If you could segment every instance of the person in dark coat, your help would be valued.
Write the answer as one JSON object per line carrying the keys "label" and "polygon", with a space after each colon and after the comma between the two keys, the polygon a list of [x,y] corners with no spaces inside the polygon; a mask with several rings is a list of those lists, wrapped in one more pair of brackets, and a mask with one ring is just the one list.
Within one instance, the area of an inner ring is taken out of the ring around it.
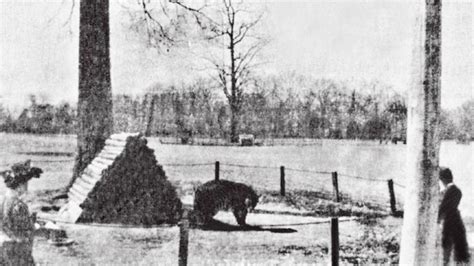
{"label": "person in dark coat", "polygon": [[453,182],[453,177],[450,169],[448,168],[441,167],[439,177],[443,195],[442,196],[442,200],[439,207],[438,220],[442,225],[442,237],[443,259],[443,264],[448,266],[451,255],[454,250],[454,261],[457,263],[468,263],[470,258],[469,249],[466,237],[466,231],[458,208],[462,195],[461,191]]}
{"label": "person in dark coat", "polygon": [[0,240],[0,265],[34,265],[34,260],[32,254],[35,216],[30,214],[28,207],[20,198],[26,193],[28,186],[28,182],[31,178],[40,176],[42,170],[35,167],[30,167],[30,161],[25,161],[27,162],[14,164],[11,169],[0,173],[4,178],[7,189],[4,199],[0,206]]}

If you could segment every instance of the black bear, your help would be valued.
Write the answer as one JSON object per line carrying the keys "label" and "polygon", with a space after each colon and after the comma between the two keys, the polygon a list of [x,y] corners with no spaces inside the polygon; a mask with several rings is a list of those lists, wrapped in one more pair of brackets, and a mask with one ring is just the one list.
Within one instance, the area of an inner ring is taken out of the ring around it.
{"label": "black bear", "polygon": [[225,180],[219,180],[215,181],[209,181],[198,187],[195,193],[194,208],[199,223],[207,224],[211,221],[213,216],[220,210],[232,210],[238,224],[242,226],[246,224],[246,217],[248,212],[254,209],[258,201],[258,196],[252,188],[244,184]]}

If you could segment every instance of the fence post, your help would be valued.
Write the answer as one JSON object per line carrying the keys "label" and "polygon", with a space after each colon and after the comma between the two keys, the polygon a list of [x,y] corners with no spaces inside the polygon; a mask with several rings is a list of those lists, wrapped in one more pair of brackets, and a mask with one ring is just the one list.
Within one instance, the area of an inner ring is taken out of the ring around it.
{"label": "fence post", "polygon": [[187,264],[188,251],[189,233],[189,221],[187,216],[187,212],[186,210],[183,214],[183,218],[180,223],[179,225],[180,229],[179,252],[179,258],[178,265],[181,266],[186,266]]}
{"label": "fence post", "polygon": [[332,172],[332,180],[334,193],[334,197],[336,202],[340,202],[340,199],[338,187],[338,176],[337,172]]}
{"label": "fence post", "polygon": [[219,174],[220,176],[220,163],[221,162],[217,161],[215,163],[215,180],[218,181],[220,177]]}
{"label": "fence post", "polygon": [[392,179],[389,179],[388,182],[388,186],[390,198],[390,203],[391,211],[392,215],[396,215],[397,210],[396,209],[396,200],[394,190],[394,184]]}
{"label": "fence post", "polygon": [[331,251],[330,249],[331,255],[331,265],[334,266],[338,266],[339,264],[339,236],[338,223],[338,219],[337,217],[335,218],[331,218]]}
{"label": "fence post", "polygon": [[286,167],[282,166],[280,168],[280,192],[281,196],[285,196],[286,192],[285,187],[285,168]]}

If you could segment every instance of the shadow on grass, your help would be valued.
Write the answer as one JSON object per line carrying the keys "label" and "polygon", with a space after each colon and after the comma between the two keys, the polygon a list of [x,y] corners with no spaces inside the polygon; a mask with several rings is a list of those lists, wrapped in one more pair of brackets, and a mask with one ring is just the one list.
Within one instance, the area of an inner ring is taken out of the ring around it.
{"label": "shadow on grass", "polygon": [[284,203],[297,209],[301,208],[310,212],[310,214],[305,216],[310,216],[331,217],[336,215],[341,216],[372,217],[370,218],[384,217],[389,214],[386,207],[373,202],[365,202],[351,199],[348,195],[341,194],[341,202],[333,202],[333,194],[323,191],[295,190],[288,192],[285,197],[281,196],[279,191],[268,190],[264,190],[259,193],[261,193],[261,203],[275,202],[280,203]]}
{"label": "shadow on grass", "polygon": [[205,225],[196,225],[195,228],[200,229],[206,231],[223,231],[227,232],[242,231],[268,231],[274,233],[293,233],[297,232],[297,230],[290,228],[263,228],[260,226],[256,226],[248,225],[242,226],[234,225],[226,223],[213,219],[212,221]]}

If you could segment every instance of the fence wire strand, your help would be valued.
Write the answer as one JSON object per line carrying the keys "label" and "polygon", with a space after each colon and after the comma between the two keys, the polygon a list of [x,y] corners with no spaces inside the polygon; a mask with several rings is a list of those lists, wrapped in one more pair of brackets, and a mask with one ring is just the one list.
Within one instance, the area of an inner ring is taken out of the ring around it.
{"label": "fence wire strand", "polygon": [[[309,222],[294,223],[282,224],[272,224],[256,225],[254,226],[267,227],[274,227],[293,226],[302,226],[309,225],[324,224],[329,223],[332,221],[329,219],[325,220],[324,220]],[[359,220],[357,218],[353,218],[351,219],[346,219],[338,220],[339,224],[341,222],[346,222],[355,221]]]}
{"label": "fence wire strand", "polygon": [[298,172],[314,173],[317,174],[332,174],[332,172],[325,171],[309,170],[305,169],[301,169],[289,168],[285,167],[285,170],[293,171]]}
{"label": "fence wire strand", "polygon": [[405,186],[399,183],[395,182],[392,183],[395,183],[393,184],[402,188],[405,188]]}
{"label": "fence wire strand", "polygon": [[114,228],[129,229],[148,229],[163,228],[167,228],[175,226],[174,224],[151,225],[150,226],[138,225],[116,224],[111,224],[89,223],[79,223],[71,222],[49,218],[41,217],[36,218],[40,221],[45,222],[51,222],[61,224],[90,227]]}
{"label": "fence wire strand", "polygon": [[[174,226],[178,226],[180,224],[172,224],[152,225],[148,226],[140,225],[114,224],[89,223],[79,223],[71,222],[49,218],[43,217],[38,217],[38,220],[44,222],[50,222],[69,225],[91,227],[111,228],[130,229],[150,229],[165,228],[169,228]],[[317,221],[296,223],[276,224],[271,224],[249,225],[252,226],[256,226],[264,228],[267,227],[273,227],[296,226],[302,226],[331,223],[331,220],[329,219],[325,220],[321,220]],[[337,222],[343,222],[357,221],[361,218],[350,218],[348,219],[342,219]]]}
{"label": "fence wire strand", "polygon": [[213,163],[195,163],[193,164],[160,164],[163,166],[181,167],[188,167],[205,166],[210,166],[215,164]]}
{"label": "fence wire strand", "polygon": [[220,165],[233,167],[246,168],[250,168],[267,169],[278,169],[278,167],[261,166],[257,165],[246,165],[240,164],[224,163],[220,163]]}
{"label": "fence wire strand", "polygon": [[376,182],[386,182],[387,180],[373,178],[369,178],[365,177],[351,175],[340,173],[338,171],[338,176],[351,178],[356,179],[371,181]]}

